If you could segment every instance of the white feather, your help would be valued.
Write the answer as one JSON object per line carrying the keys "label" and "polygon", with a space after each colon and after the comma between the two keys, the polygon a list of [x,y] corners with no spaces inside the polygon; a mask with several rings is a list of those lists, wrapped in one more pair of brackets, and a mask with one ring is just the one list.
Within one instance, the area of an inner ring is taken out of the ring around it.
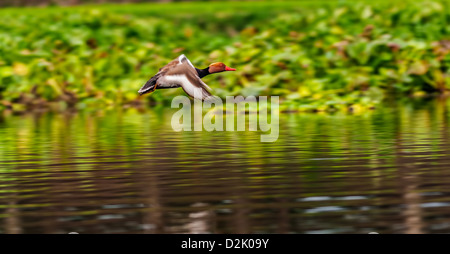
{"label": "white feather", "polygon": [[187,61],[189,65],[193,68],[195,68],[188,58],[183,54],[179,56],[178,61],[179,59],[179,64],[182,64],[182,61],[185,60]]}
{"label": "white feather", "polygon": [[150,86],[148,87],[144,89],[143,88],[143,87],[137,92],[141,94],[146,92],[149,91],[149,90],[154,88],[154,86]]}
{"label": "white feather", "polygon": [[182,63],[183,58],[186,58],[184,54],[180,55],[178,58],[179,64],[183,64]]}
{"label": "white feather", "polygon": [[186,93],[193,97],[197,99],[203,99],[207,97],[209,95],[204,94],[203,89],[195,86],[195,85],[191,83],[187,77],[185,75],[181,74],[182,75],[168,75],[164,76],[163,81],[163,83],[170,84],[177,84],[182,86]]}

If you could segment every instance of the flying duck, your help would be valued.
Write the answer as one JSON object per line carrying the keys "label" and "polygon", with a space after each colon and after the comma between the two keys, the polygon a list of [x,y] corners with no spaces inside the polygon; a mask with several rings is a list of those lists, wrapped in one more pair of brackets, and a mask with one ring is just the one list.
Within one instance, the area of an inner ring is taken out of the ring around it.
{"label": "flying duck", "polygon": [[[237,69],[231,68],[220,62],[210,64],[206,69],[199,69],[194,66],[184,54],[183,54],[160,69],[158,73],[148,80],[144,86],[137,92],[141,95],[152,92],[158,89],[176,88],[181,87],[190,97],[204,100],[213,95],[209,92],[210,88],[200,79],[210,74],[226,71],[234,71]],[[200,88],[201,93],[194,95],[195,90]]]}

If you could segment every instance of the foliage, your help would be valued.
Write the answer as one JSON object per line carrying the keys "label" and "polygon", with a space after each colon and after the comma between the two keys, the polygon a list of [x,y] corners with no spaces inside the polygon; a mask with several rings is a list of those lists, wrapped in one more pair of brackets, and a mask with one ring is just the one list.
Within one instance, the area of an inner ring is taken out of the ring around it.
{"label": "foliage", "polygon": [[152,103],[164,103],[182,92],[178,89],[158,91],[140,98],[136,92],[159,68],[182,53],[186,54],[197,67],[205,67],[212,62],[221,61],[232,67],[237,68],[238,72],[213,75],[203,78],[213,89],[214,94],[223,97],[230,95],[280,95],[285,110],[329,110],[369,108],[377,104],[388,92],[404,96],[419,96],[446,92],[450,87],[450,46],[449,7],[447,2],[432,1],[346,2],[317,1],[313,2],[237,2],[150,4],[33,8],[9,8],[0,10],[0,107],[20,110],[57,101],[62,106],[93,107],[136,103],[148,100]]}

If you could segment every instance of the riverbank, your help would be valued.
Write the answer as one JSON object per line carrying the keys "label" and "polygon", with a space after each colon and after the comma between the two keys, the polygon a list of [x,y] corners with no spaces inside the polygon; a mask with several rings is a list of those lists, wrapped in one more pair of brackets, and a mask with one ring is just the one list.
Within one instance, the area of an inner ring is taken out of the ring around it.
{"label": "riverbank", "polygon": [[141,105],[168,105],[176,95],[185,94],[179,89],[159,91],[139,98],[137,91],[158,69],[183,52],[197,67],[204,67],[213,62],[221,61],[238,69],[235,73],[224,73],[204,78],[213,90],[213,94],[223,98],[227,96],[278,95],[285,111],[347,111],[353,108],[371,109],[379,104],[387,94],[394,94],[400,98],[438,96],[447,93],[449,85],[450,44],[445,20],[450,14],[448,3],[443,1],[384,1],[373,3],[366,1],[316,1],[312,2],[229,2],[113,5],[37,8],[0,8],[0,109],[20,111],[57,105],[63,108],[93,108]]}

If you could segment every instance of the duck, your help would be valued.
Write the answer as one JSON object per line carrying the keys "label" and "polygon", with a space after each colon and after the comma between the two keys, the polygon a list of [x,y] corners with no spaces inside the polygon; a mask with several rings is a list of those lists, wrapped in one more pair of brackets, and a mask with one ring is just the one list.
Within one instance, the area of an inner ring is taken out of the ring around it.
{"label": "duck", "polygon": [[[196,68],[184,54],[183,54],[170,62],[162,68],[142,86],[138,92],[141,95],[154,92],[157,89],[181,88],[191,97],[195,99],[207,100],[213,96],[210,92],[211,88],[201,80],[204,77],[211,74],[227,71],[236,71],[236,69],[227,66],[221,62],[212,63],[208,67],[201,69]],[[201,93],[194,93],[197,88],[200,88]]]}

